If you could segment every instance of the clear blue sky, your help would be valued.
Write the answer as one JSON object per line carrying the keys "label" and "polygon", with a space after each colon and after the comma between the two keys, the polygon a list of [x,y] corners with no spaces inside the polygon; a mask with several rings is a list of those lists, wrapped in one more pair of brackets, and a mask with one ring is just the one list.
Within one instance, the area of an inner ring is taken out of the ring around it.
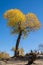
{"label": "clear blue sky", "polygon": [[11,55],[13,55],[13,52],[11,50],[12,46],[15,46],[17,37],[15,34],[15,36],[10,34],[10,30],[8,26],[7,28],[7,22],[3,17],[3,13],[7,10],[15,8],[14,9],[16,8],[19,9],[25,14],[29,12],[30,13],[31,12],[35,14],[36,14],[37,17],[42,25],[42,27],[38,30],[36,32],[32,32],[24,39],[21,38],[20,45],[19,44],[20,49],[21,47],[24,49],[25,53],[30,51],[29,50],[33,49],[31,50],[38,49],[38,46],[40,43],[43,44],[43,0],[0,0],[0,51],[7,52]]}

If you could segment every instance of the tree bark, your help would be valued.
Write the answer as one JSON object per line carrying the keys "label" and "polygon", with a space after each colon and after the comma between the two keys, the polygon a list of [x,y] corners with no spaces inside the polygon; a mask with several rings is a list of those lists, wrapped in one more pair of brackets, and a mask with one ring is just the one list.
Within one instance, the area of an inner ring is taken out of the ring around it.
{"label": "tree bark", "polygon": [[18,48],[20,40],[22,33],[22,31],[20,31],[17,39],[16,45],[15,56],[17,57],[19,53],[18,50]]}

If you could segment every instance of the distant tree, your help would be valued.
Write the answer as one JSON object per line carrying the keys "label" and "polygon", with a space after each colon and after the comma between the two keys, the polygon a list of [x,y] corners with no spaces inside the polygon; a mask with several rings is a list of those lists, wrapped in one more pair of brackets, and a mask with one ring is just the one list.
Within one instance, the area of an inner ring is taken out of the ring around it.
{"label": "distant tree", "polygon": [[43,51],[43,44],[39,44],[38,48],[39,46],[39,51],[40,51],[42,55]]}
{"label": "distant tree", "polygon": [[17,34],[18,34],[18,37],[16,43],[16,47],[15,56],[17,56],[17,53],[19,52],[17,52],[20,40],[20,39],[22,35],[25,36],[30,32],[34,30],[37,30],[40,26],[40,24],[36,16],[34,15],[36,14],[30,13],[26,14],[26,15],[21,12],[20,10],[16,9],[12,9],[7,11],[4,13],[4,19],[5,17],[8,21],[7,25],[8,24],[9,27],[10,25],[12,33]]}

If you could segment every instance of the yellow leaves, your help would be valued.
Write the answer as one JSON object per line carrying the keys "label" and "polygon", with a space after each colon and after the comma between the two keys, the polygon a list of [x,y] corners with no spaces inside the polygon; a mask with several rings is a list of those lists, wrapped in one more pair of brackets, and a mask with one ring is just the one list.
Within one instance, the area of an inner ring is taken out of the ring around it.
{"label": "yellow leaves", "polygon": [[0,58],[10,58],[9,54],[4,52],[0,52]]}
{"label": "yellow leaves", "polygon": [[25,16],[20,10],[16,9],[12,9],[7,11],[4,13],[4,18],[7,18],[8,20],[8,25],[10,26],[14,26],[15,24],[16,23],[25,22],[26,19]]}
{"label": "yellow leaves", "polygon": [[[7,22],[8,26],[13,27],[14,27],[14,29],[13,33],[19,33],[21,29],[22,30],[29,28],[27,29],[29,30],[33,30],[32,29],[36,30],[40,27],[40,23],[35,15],[36,14],[31,13],[27,14],[26,15],[21,12],[20,10],[16,9],[12,9],[7,11],[4,13],[4,18],[8,20],[8,24]],[[31,31],[29,31],[29,32],[30,32]]]}
{"label": "yellow leaves", "polygon": [[37,29],[40,27],[40,24],[36,16],[34,15],[36,14],[30,13],[26,15],[28,23],[28,25],[30,28]]}
{"label": "yellow leaves", "polygon": [[11,20],[9,21],[8,21],[7,25],[9,26],[13,26],[11,27],[15,26],[15,22]]}

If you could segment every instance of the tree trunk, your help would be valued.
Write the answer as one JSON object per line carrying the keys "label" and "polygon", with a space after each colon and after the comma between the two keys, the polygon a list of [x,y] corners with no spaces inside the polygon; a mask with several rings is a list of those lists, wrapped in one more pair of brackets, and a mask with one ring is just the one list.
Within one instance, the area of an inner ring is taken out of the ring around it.
{"label": "tree trunk", "polygon": [[16,45],[15,56],[17,57],[19,53],[18,50],[18,48],[20,40],[22,33],[22,31],[20,31],[20,32],[17,39]]}

